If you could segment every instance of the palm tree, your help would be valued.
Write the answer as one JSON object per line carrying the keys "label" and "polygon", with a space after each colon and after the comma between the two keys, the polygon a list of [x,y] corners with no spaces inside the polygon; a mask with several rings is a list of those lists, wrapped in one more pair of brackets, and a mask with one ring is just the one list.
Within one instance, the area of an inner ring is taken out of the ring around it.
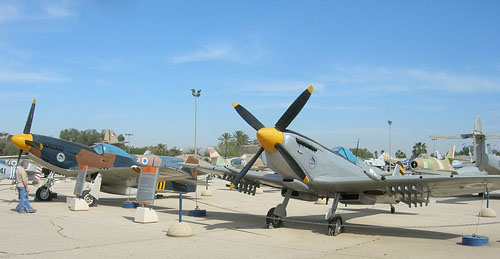
{"label": "palm tree", "polygon": [[417,142],[413,147],[412,153],[412,157],[415,158],[419,156],[420,154],[424,154],[427,153],[427,148],[426,144],[421,142]]}
{"label": "palm tree", "polygon": [[244,145],[248,145],[250,143],[249,138],[249,137],[247,134],[240,130],[238,130],[234,132],[232,136],[235,141],[237,146],[240,147]]}
{"label": "palm tree", "polygon": [[395,153],[396,157],[397,158],[406,158],[406,154],[402,151],[401,150],[397,150],[396,155]]}
{"label": "palm tree", "polygon": [[219,144],[219,148],[224,150],[224,157],[227,157],[228,149],[228,147],[230,143],[233,139],[233,136],[229,133],[224,133],[217,139],[220,141]]}

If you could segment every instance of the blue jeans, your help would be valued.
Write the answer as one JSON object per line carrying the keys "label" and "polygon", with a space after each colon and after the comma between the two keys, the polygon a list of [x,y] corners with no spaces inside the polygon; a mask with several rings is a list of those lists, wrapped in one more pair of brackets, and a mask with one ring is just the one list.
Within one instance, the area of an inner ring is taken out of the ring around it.
{"label": "blue jeans", "polygon": [[19,194],[20,199],[19,202],[19,212],[24,212],[25,206],[26,206],[27,211],[29,211],[33,210],[33,209],[30,204],[28,198],[26,191],[24,187],[17,187]]}

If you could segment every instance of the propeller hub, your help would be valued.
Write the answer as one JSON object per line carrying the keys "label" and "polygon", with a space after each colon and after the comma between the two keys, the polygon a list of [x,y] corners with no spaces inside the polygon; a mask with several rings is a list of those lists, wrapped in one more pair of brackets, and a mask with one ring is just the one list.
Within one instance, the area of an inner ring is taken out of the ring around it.
{"label": "propeller hub", "polygon": [[33,141],[33,135],[31,134],[19,134],[11,137],[11,142],[17,147],[25,152],[28,152],[31,148],[32,147],[25,142],[28,141]]}
{"label": "propeller hub", "polygon": [[283,132],[277,130],[276,128],[272,127],[264,127],[266,128],[262,128],[257,131],[257,139],[259,143],[264,149],[265,151],[270,152],[275,152],[277,151],[275,147],[276,143],[283,144],[284,136]]}

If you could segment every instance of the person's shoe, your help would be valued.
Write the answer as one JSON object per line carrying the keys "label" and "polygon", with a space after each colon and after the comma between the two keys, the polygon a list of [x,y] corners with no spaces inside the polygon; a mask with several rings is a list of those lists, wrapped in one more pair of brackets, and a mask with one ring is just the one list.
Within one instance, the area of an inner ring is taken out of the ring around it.
{"label": "person's shoe", "polygon": [[38,210],[35,209],[34,209],[27,211],[27,213],[34,213]]}

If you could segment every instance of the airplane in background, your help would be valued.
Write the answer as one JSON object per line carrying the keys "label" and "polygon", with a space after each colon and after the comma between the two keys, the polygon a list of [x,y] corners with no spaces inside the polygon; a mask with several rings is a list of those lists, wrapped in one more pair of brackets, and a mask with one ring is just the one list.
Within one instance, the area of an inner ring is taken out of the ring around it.
{"label": "airplane in background", "polygon": [[[161,157],[153,155],[131,155],[116,146],[106,143],[99,143],[89,146],[43,135],[31,134],[31,127],[36,103],[36,99],[34,99],[22,134],[14,135],[7,135],[6,139],[12,142],[19,149],[18,162],[24,152],[34,162],[56,173],[66,176],[76,176],[80,167],[86,165],[88,166],[86,181],[92,182],[90,188],[84,191],[82,197],[91,206],[96,206],[100,191],[121,195],[131,194],[131,187],[137,186],[140,171],[142,166],[151,166],[159,168],[158,181],[172,181],[176,182],[174,190],[184,192],[196,187],[196,179],[188,169],[182,169],[180,164],[186,160],[173,157]],[[36,198],[42,201],[51,200],[52,196],[50,188],[54,182],[53,173],[47,179],[46,183],[36,190]]]}
{"label": "airplane in background", "polygon": [[[250,161],[254,154],[244,154],[239,157],[224,158],[216,151],[214,147],[207,147],[210,158],[211,163],[215,165],[222,166],[230,166],[237,169],[241,169]],[[258,158],[255,162],[251,169],[254,170],[262,170],[266,169],[266,167],[262,159]]]}
{"label": "airplane in background", "polygon": [[[487,189],[491,191],[500,189],[500,176],[420,175],[399,175],[400,167],[396,167],[393,174],[385,177],[382,170],[362,163],[346,148],[339,148],[335,151],[326,147],[306,136],[287,128],[304,106],[313,92],[314,87],[310,86],[294,101],[273,127],[267,127],[242,106],[237,103],[233,103],[233,107],[246,122],[257,131],[257,140],[261,147],[240,172],[230,168],[213,165],[208,166],[189,164],[183,164],[187,167],[195,168],[203,172],[224,175],[224,179],[231,181],[230,188],[253,194],[255,187],[259,184],[265,184],[281,189],[281,193],[284,198],[283,202],[272,208],[268,211],[266,219],[266,228],[281,227],[283,223],[282,219],[287,216],[286,209],[290,198],[308,201],[315,201],[319,198],[333,198],[332,206],[324,217],[328,224],[328,235],[339,235],[343,230],[343,221],[342,216],[336,213],[339,202],[347,204],[364,204],[371,205],[377,203],[392,204],[402,202],[412,206],[428,204],[430,197],[442,197],[483,192]],[[264,152],[267,166],[278,174],[267,174],[250,170],[253,164]]]}
{"label": "airplane in background", "polygon": [[472,133],[456,135],[447,136],[437,135],[431,135],[430,138],[437,139],[466,139],[473,138],[473,148],[474,150],[472,158],[473,161],[480,171],[485,171],[491,175],[500,175],[500,157],[496,156],[491,152],[491,148],[487,151],[486,139],[500,139],[500,135],[485,135],[482,130],[482,125],[481,121],[480,116],[477,116],[475,120],[473,132]]}

